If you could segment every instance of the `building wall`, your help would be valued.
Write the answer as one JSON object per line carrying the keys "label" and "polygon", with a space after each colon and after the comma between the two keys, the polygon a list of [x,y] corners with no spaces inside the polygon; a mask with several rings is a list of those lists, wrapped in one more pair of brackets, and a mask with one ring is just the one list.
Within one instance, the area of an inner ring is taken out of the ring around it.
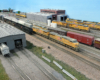
{"label": "building wall", "polygon": [[15,49],[15,45],[14,40],[21,39],[22,39],[22,44],[24,48],[26,45],[26,41],[25,34],[22,34],[20,35],[9,36],[2,38],[0,38],[0,43],[6,42],[8,47],[9,47],[10,51],[11,50]]}
{"label": "building wall", "polygon": [[27,18],[31,20],[38,21],[40,22],[47,23],[47,21],[50,17],[52,20],[52,15],[50,16],[46,16],[34,14],[31,14],[27,13]]}
{"label": "building wall", "polygon": [[45,9],[41,9],[40,12],[50,13],[54,13],[59,15],[60,14],[65,14],[65,10],[55,10]]}
{"label": "building wall", "polygon": [[[65,18],[66,17],[67,19],[67,15],[57,15],[57,21],[65,21],[64,17]],[[61,20],[61,17],[63,17],[63,20]]]}

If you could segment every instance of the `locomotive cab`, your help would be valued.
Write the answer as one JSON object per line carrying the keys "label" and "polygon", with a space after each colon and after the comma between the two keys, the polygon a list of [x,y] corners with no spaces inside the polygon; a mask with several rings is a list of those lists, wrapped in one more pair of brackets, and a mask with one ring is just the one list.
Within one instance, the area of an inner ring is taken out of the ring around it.
{"label": "locomotive cab", "polygon": [[73,44],[74,49],[77,51],[79,50],[79,43],[76,39],[72,39],[71,41]]}

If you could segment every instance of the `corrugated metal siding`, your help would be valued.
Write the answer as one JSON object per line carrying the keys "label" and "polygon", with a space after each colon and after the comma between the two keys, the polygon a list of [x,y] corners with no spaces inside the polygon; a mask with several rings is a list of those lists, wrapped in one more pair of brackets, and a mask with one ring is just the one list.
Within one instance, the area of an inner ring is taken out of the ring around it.
{"label": "corrugated metal siding", "polygon": [[47,23],[48,18],[51,18],[52,20],[52,15],[50,14],[36,13],[27,13],[27,18],[31,20],[42,22]]}
{"label": "corrugated metal siding", "polygon": [[25,33],[15,28],[10,25],[6,24],[0,24],[0,38],[13,35],[25,34]]}

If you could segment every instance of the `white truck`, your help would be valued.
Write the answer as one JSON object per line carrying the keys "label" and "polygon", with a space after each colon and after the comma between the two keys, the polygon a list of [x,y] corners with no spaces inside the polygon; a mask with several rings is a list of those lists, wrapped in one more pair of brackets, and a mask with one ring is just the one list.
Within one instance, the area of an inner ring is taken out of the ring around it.
{"label": "white truck", "polygon": [[3,56],[9,55],[10,54],[9,47],[6,45],[2,43],[1,42],[0,49],[0,50]]}

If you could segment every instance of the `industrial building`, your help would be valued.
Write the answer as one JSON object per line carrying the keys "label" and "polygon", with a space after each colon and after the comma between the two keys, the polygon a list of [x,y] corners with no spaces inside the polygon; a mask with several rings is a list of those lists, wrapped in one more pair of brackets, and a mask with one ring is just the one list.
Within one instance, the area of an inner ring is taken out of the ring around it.
{"label": "industrial building", "polygon": [[11,50],[15,49],[15,48],[20,46],[21,47],[25,47],[26,46],[26,42],[25,33],[17,29],[10,25],[6,24],[4,24],[0,23],[0,45],[2,43],[6,44],[9,48],[9,50]]}
{"label": "industrial building", "polygon": [[61,21],[65,21],[67,19],[67,15],[65,14],[65,10],[61,10],[51,9],[41,9],[40,12],[32,13],[27,13],[27,18],[32,20],[42,22],[47,23],[47,21],[48,19],[52,21],[53,20]]}
{"label": "industrial building", "polygon": [[32,20],[41,22],[46,23],[47,23],[47,21],[48,19],[52,21],[52,20],[65,21],[67,19],[67,15],[65,15],[65,10],[54,10],[48,9],[50,10],[45,9],[41,9],[40,12],[32,13],[27,13],[27,18]]}
{"label": "industrial building", "polygon": [[53,9],[41,9],[40,12],[51,13],[59,15],[61,14],[65,14],[65,10]]}
{"label": "industrial building", "polygon": [[37,21],[45,23],[47,23],[48,18],[49,19],[52,20],[54,18],[52,16],[55,14],[43,13],[37,12],[35,13],[27,13],[27,18],[31,20]]}
{"label": "industrial building", "polygon": [[[40,22],[47,23],[47,21],[48,19],[52,21],[54,20],[61,21],[65,21],[67,19],[67,15],[65,14],[65,10],[61,10],[49,9],[41,9],[40,12],[29,13],[25,13],[21,12],[20,14],[22,14],[22,16],[26,16],[27,18],[27,19],[36,21]],[[16,13],[5,13],[6,16],[16,16]],[[2,12],[2,14],[3,14],[3,13]]]}

